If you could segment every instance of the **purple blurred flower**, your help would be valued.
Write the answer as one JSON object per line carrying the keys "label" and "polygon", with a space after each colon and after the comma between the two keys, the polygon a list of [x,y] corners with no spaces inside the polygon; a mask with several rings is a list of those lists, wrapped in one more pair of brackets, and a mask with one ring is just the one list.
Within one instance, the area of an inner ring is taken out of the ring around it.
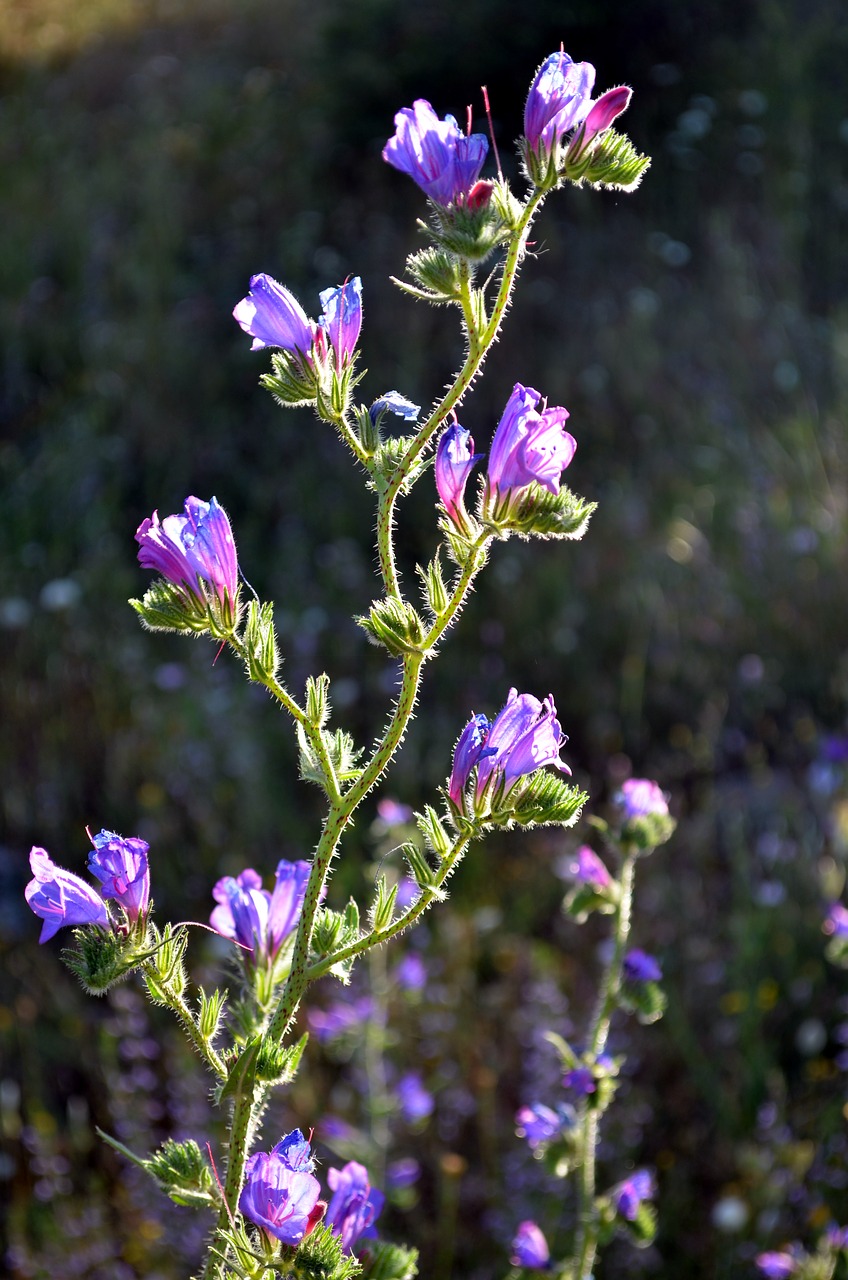
{"label": "purple blurred flower", "polygon": [[409,952],[404,956],[395,969],[394,974],[395,983],[402,989],[412,991],[422,990],[426,986],[428,977],[426,966],[421,956],[414,952]]}
{"label": "purple blurred flower", "polygon": [[631,778],[624,782],[615,800],[623,810],[626,819],[657,815],[664,816],[668,814],[668,807],[665,795],[657,783],[651,780]]}
{"label": "purple blurred flower", "polygon": [[546,765],[553,765],[570,775],[571,769],[560,759],[559,750],[566,740],[556,717],[556,709],[551,695],[543,702],[528,694],[519,695],[513,687],[504,706],[490,725],[485,716],[472,716],[456,745],[448,795],[458,810],[466,812],[465,790],[472,770],[478,768],[474,792],[475,806],[479,811],[486,800],[502,802],[518,779]]}
{"label": "purple blurred flower", "polygon": [[589,1095],[596,1091],[597,1085],[594,1073],[590,1067],[580,1066],[569,1070],[563,1075],[562,1083],[564,1087],[569,1088],[581,1095]]}
{"label": "purple blurred flower", "polygon": [[565,134],[583,122],[591,108],[591,95],[595,80],[595,68],[589,63],[575,63],[562,50],[547,57],[537,72],[529,92],[524,115],[524,135],[530,150],[550,154]]}
{"label": "purple blurred flower", "polygon": [[797,1266],[796,1260],[789,1252],[781,1252],[773,1251],[759,1254],[755,1260],[756,1266],[768,1280],[786,1280],[794,1274]]}
{"label": "purple blurred flower", "polygon": [[307,358],[311,350],[315,335],[315,327],[289,290],[268,275],[261,273],[250,278],[250,294],[236,305],[233,314],[241,328],[253,338],[252,351],[275,346]]}
{"label": "purple blurred flower", "polygon": [[632,95],[632,90],[626,86],[620,86],[607,91],[592,103],[582,127],[575,134],[568,148],[568,159],[577,162],[584,154],[597,137],[606,131],[615,119],[628,108]]}
{"label": "purple blurred flower", "polygon": [[613,1196],[616,1209],[621,1215],[629,1221],[634,1221],[641,1203],[651,1198],[654,1194],[654,1183],[651,1175],[647,1170],[643,1169],[635,1172],[628,1178],[618,1185]]}
{"label": "purple blurred flower", "polygon": [[389,797],[384,797],[377,802],[377,812],[380,819],[387,827],[403,825],[409,823],[413,817],[413,811],[411,807]]}
{"label": "purple blurred flower", "polygon": [[432,1113],[434,1108],[434,1097],[424,1086],[421,1075],[416,1072],[408,1072],[401,1077],[396,1086],[396,1094],[402,1117],[409,1124],[414,1124],[429,1117]]}
{"label": "purple blurred flower", "polygon": [[116,833],[104,830],[91,838],[95,850],[89,855],[88,869],[101,883],[100,892],[103,898],[116,900],[133,923],[148,913],[150,880],[148,858],[149,844],[140,838],[124,838]]}
{"label": "purple blurred flower", "polygon": [[212,588],[222,605],[233,604],[238,590],[238,567],[234,540],[229,518],[213,496],[208,503],[191,496],[185,500],[184,514],[170,515],[160,522],[157,512],[141,523],[135,535],[139,545],[138,560],[142,566],[160,574],[171,583],[185,590],[196,600],[203,602],[203,594],[197,579],[202,579]]}
{"label": "purple blurred flower", "polygon": [[109,928],[110,920],[102,897],[81,878],[55,865],[46,851],[39,847],[33,847],[30,854],[30,865],[34,877],[25,887],[25,898],[31,910],[44,921],[38,943],[49,941],[61,927],[91,924]]}
{"label": "purple blurred flower", "polygon": [[836,764],[848,763],[848,735],[827,735],[820,741],[818,753],[819,759],[825,762]]}
{"label": "purple blurred flower", "polygon": [[419,1162],[411,1157],[402,1157],[388,1164],[386,1175],[387,1187],[398,1189],[414,1185],[419,1179],[421,1175],[421,1167]]}
{"label": "purple blurred flower", "polygon": [[408,876],[403,876],[398,883],[398,891],[396,901],[398,908],[405,909],[412,905],[420,895],[421,891],[420,887],[414,879]]}
{"label": "purple blurred flower", "polygon": [[550,1260],[550,1251],[545,1237],[538,1226],[530,1220],[520,1223],[512,1243],[511,1264],[517,1266],[544,1269],[548,1267]]}
{"label": "purple blurred flower", "polygon": [[372,423],[376,423],[378,416],[385,411],[408,421],[416,421],[420,412],[420,406],[415,405],[396,391],[389,391],[371,405],[369,412]]}
{"label": "purple blurred flower", "polygon": [[840,938],[848,938],[848,909],[839,902],[834,902],[830,906],[822,928],[825,933]]}
{"label": "purple blurred flower", "polygon": [[541,399],[540,392],[516,382],[494,435],[489,456],[484,506],[487,514],[501,518],[523,499],[525,489],[534,482],[554,494],[559,494],[561,473],[572,461],[576,448],[576,440],[564,429],[569,412],[560,407],[536,411]]}
{"label": "purple blurred flower", "polygon": [[662,979],[662,972],[659,964],[653,956],[639,949],[633,949],[624,956],[623,965],[623,973],[626,980],[632,983],[641,983],[650,981],[657,982]]}
{"label": "purple blurred flower", "polygon": [[411,108],[402,109],[394,118],[396,132],[383,148],[383,157],[389,164],[410,176],[432,201],[443,206],[463,202],[476,182],[488,150],[488,143],[484,134],[463,135],[454,117],[448,115],[442,122],[427,101],[418,98]]}
{"label": "purple blurred flower", "polygon": [[584,845],[577,849],[573,859],[568,866],[568,871],[581,883],[587,884],[597,889],[605,889],[613,882],[608,870],[597,854],[588,846]]}
{"label": "purple blurred flower", "polygon": [[373,1225],[379,1216],[385,1200],[382,1192],[370,1186],[367,1170],[359,1163],[351,1161],[340,1170],[332,1167],[327,1172],[327,1182],[333,1194],[326,1214],[325,1225],[341,1238],[344,1251],[353,1254],[360,1239],[372,1239],[377,1235]]}
{"label": "purple blurred flower", "polygon": [[526,1139],[532,1151],[555,1137],[574,1125],[574,1110],[565,1104],[555,1110],[540,1103],[520,1107],[515,1117],[517,1135]]}
{"label": "purple blurred flower", "polygon": [[236,878],[228,876],[221,878],[214,887],[213,896],[218,904],[211,913],[210,924],[222,936],[232,939],[251,952],[252,962],[273,961],[285,941],[297,927],[311,868],[309,862],[301,861],[294,864],[282,859],[278,864],[274,891],[270,893],[262,888],[262,879],[253,869],[247,868]]}
{"label": "purple blurred flower", "polygon": [[468,477],[472,468],[483,455],[474,453],[474,442],[469,432],[460,426],[458,422],[453,422],[443,433],[439,441],[435,462],[435,475],[437,490],[441,501],[450,519],[461,528],[467,525],[467,517],[464,502],[464,493]]}
{"label": "purple blurred flower", "polygon": [[311,1219],[320,1195],[320,1183],[308,1170],[312,1167],[309,1145],[297,1130],[286,1136],[269,1154],[258,1152],[248,1159],[245,1168],[245,1184],[239,1200],[239,1212],[270,1235],[289,1245],[297,1245],[312,1227]]}
{"label": "purple blurred flower", "polygon": [[319,296],[323,311],[318,323],[326,332],[335,355],[335,366],[340,373],[353,357],[360,333],[362,320],[362,285],[360,277],[353,277],[340,286],[322,291]]}
{"label": "purple blurred flower", "polygon": [[353,1001],[339,1001],[332,1004],[325,1010],[311,1008],[307,1010],[307,1020],[310,1030],[320,1042],[337,1038],[369,1019],[373,1011],[373,1003],[370,997],[365,996]]}
{"label": "purple blurred flower", "polygon": [[848,1226],[842,1227],[832,1224],[825,1230],[825,1240],[830,1247],[834,1249],[848,1249]]}

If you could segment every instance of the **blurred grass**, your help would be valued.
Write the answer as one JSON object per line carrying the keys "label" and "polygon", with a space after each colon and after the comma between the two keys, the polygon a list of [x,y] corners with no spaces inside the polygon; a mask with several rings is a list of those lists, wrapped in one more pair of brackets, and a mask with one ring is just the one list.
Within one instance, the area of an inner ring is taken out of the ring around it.
{"label": "blurred grass", "polygon": [[[174,919],[205,919],[218,874],[309,852],[319,816],[317,797],[297,784],[289,728],[212,648],[140,633],[125,600],[143,589],[131,534],[145,514],[178,510],[186,493],[216,494],[233,517],[243,569],[261,595],[275,598],[290,687],[324,666],[333,676],[338,716],[365,742],[377,731],[395,676],[349,620],[375,592],[370,506],[335,442],[304,414],[283,415],[255,385],[264,366],[229,316],[254,270],[269,270],[314,311],[319,290],[357,272],[365,279],[365,397],[395,388],[427,405],[457,360],[454,320],[400,296],[387,282],[417,243],[418,192],[378,158],[396,109],[420,95],[457,114],[486,82],[506,171],[532,70],[558,42],[597,65],[601,89],[626,79],[637,90],[626,126],[655,163],[634,197],[567,191],[548,202],[503,340],[460,417],[484,448],[515,379],[568,406],[579,447],[568,481],[601,506],[580,546],[502,546],[432,674],[426,701],[389,785],[401,799],[418,804],[442,781],[467,710],[497,711],[510,684],[556,696],[576,771],[599,799],[628,766],[660,777],[686,821],[672,859],[648,871],[650,912],[679,972],[671,1017],[647,1072],[669,1108],[645,1157],[674,1162],[670,1223],[688,1222],[735,1177],[736,1150],[779,1079],[809,1131],[816,1123],[802,1064],[788,1051],[806,1001],[825,1022],[836,1015],[835,981],[819,960],[815,864],[832,841],[825,815],[806,796],[806,771],[823,733],[845,729],[848,340],[848,125],[837,107],[848,43],[843,7],[831,0],[796,9],[777,0],[539,4],[519,21],[509,0],[465,4],[203,2],[0,5],[0,486],[0,612],[5,656],[0,699],[0,873],[4,888],[0,1027],[16,1061],[56,1063],[56,1072],[25,1069],[22,1115],[49,1115],[68,1144],[67,1097],[95,1100],[106,1087],[89,1062],[68,1064],[67,1005],[93,1036],[104,1020],[36,946],[21,895],[31,843],[80,870],[87,823],[144,835],[153,844],[156,905]],[[551,844],[529,840],[495,843],[468,862],[453,888],[457,910],[502,909],[506,952],[529,933],[567,945],[538,904]],[[697,1232],[663,1242],[666,1275],[733,1274],[736,1257],[700,1219]],[[401,557],[408,577],[434,546],[432,493],[426,480],[401,514]],[[787,853],[788,896],[770,906],[756,902],[769,839]],[[366,820],[352,835],[341,887],[358,892],[368,845]],[[85,1155],[73,1186],[116,1177],[106,1153]],[[584,991],[579,961],[545,954],[541,969]],[[32,1185],[16,1163],[16,1205],[25,1225]],[[769,1010],[758,995],[774,980],[780,996]],[[795,970],[810,984],[801,1002],[792,993]]]}

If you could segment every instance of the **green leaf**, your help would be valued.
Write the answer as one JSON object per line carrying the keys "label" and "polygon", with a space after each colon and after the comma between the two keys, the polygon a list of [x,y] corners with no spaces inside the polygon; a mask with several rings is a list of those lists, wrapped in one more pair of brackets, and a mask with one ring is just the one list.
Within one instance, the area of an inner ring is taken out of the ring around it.
{"label": "green leaf", "polygon": [[255,1082],[256,1072],[262,1044],[262,1038],[259,1034],[242,1049],[230,1070],[226,1081],[223,1085],[218,1096],[221,1102],[231,1098],[235,1100],[239,1098],[252,1096]]}

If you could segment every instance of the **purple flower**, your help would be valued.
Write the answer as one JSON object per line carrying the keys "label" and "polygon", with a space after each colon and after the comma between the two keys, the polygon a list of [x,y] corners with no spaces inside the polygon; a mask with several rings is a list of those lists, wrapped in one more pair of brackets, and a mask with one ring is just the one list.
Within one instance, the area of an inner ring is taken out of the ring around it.
{"label": "purple flower", "polygon": [[377,810],[379,818],[386,827],[391,827],[403,825],[409,823],[413,817],[413,812],[412,808],[390,797],[384,797],[377,802]]}
{"label": "purple flower", "polygon": [[796,1260],[790,1253],[773,1251],[759,1254],[755,1260],[756,1266],[768,1280],[786,1280],[794,1274],[797,1265]]}
{"label": "purple flower", "polygon": [[608,888],[612,882],[610,874],[603,862],[595,852],[588,846],[584,845],[577,849],[573,859],[568,866],[569,873],[574,876],[577,881],[601,890]]}
{"label": "purple flower", "polygon": [[247,1160],[245,1168],[245,1184],[239,1200],[239,1210],[248,1219],[285,1244],[297,1246],[312,1225],[310,1220],[319,1198],[321,1184],[308,1170],[312,1167],[309,1145],[297,1129],[283,1139],[270,1153],[256,1153]]}
{"label": "purple flower", "polygon": [[488,464],[486,491],[484,502],[488,514],[503,517],[524,496],[523,491],[534,482],[555,495],[559,493],[561,472],[572,462],[577,443],[564,426],[570,414],[563,408],[551,408],[539,413],[536,408],[541,399],[539,391],[516,383],[493,437]]}
{"label": "purple flower", "polygon": [[307,1020],[310,1030],[320,1042],[336,1039],[370,1018],[373,1011],[373,1003],[369,996],[353,1001],[339,1001],[332,1004],[325,1010],[311,1008],[307,1010]]}
{"label": "purple flower", "polygon": [[484,134],[463,135],[455,119],[449,115],[440,121],[429,102],[419,99],[409,108],[402,109],[394,118],[396,132],[383,148],[383,157],[389,164],[410,176],[432,201],[443,206],[462,202],[476,182],[488,150],[488,143]]}
{"label": "purple flower", "polygon": [[335,367],[339,373],[349,364],[355,351],[362,323],[362,285],[360,277],[353,277],[337,288],[325,290],[318,295],[324,312],[318,322],[326,332],[335,354]]}
{"label": "purple flower", "polygon": [[594,1093],[597,1087],[595,1076],[591,1068],[580,1066],[569,1070],[564,1074],[562,1082],[564,1087],[572,1089],[577,1093],[584,1096]]}
{"label": "purple flower", "polygon": [[839,902],[834,902],[830,906],[822,927],[825,933],[840,938],[848,938],[848,910]]}
{"label": "purple flower", "polygon": [[528,1220],[519,1224],[516,1234],[512,1242],[512,1249],[511,1262],[513,1266],[528,1267],[538,1269],[544,1269],[548,1267],[550,1260],[550,1251],[545,1237],[540,1229],[533,1221]]}
{"label": "purple flower", "polygon": [[47,942],[61,927],[93,924],[109,929],[110,921],[103,899],[88,884],[75,875],[55,865],[43,847],[33,847],[30,854],[30,865],[34,878],[26,885],[25,898],[32,911],[44,921],[38,943]]}
{"label": "purple flower", "polygon": [[534,1150],[557,1136],[574,1124],[574,1113],[572,1107],[562,1106],[555,1110],[540,1103],[535,1103],[529,1106],[521,1106],[515,1116],[517,1135],[526,1139],[530,1148]]}
{"label": "purple flower", "polygon": [[826,1229],[824,1239],[833,1250],[848,1249],[848,1227],[840,1227],[834,1224]]}
{"label": "purple flower", "polygon": [[474,442],[469,432],[460,426],[458,422],[453,422],[443,433],[439,441],[435,462],[435,475],[437,490],[442,503],[450,519],[462,528],[468,523],[464,502],[464,491],[469,474],[475,464],[483,455],[474,453]]}
{"label": "purple flower", "polygon": [[416,952],[408,952],[397,966],[394,972],[394,979],[398,986],[405,990],[416,991],[423,989],[427,982],[427,969],[421,957]]}
{"label": "purple flower", "polygon": [[434,1108],[434,1100],[432,1095],[424,1086],[421,1075],[416,1072],[410,1072],[403,1075],[396,1085],[396,1094],[403,1119],[409,1124],[414,1124],[429,1117],[432,1113]]}
{"label": "purple flower", "polygon": [[185,500],[184,514],[169,515],[161,523],[157,512],[141,523],[135,535],[139,545],[138,560],[142,566],[160,574],[174,585],[183,589],[197,601],[204,602],[203,592],[198,583],[199,579],[205,580],[223,605],[232,605],[238,590],[238,568],[233,534],[227,515],[214,496],[208,503],[191,496]]}
{"label": "purple flower", "polygon": [[307,357],[311,351],[315,334],[315,327],[292,294],[269,275],[261,273],[250,278],[250,294],[236,305],[233,314],[241,328],[253,338],[252,350],[276,347]]}
{"label": "purple flower", "polygon": [[278,864],[273,894],[263,889],[261,877],[252,869],[248,868],[235,878],[228,876],[221,878],[213,888],[213,896],[218,904],[211,913],[210,924],[220,934],[237,942],[251,953],[252,962],[273,961],[285,941],[297,927],[311,868],[309,862],[301,861],[294,864],[282,859]]}
{"label": "purple flower", "polygon": [[624,956],[623,965],[623,973],[626,980],[631,983],[656,982],[662,979],[662,971],[655,957],[639,949],[633,949]]}
{"label": "purple flower", "polygon": [[353,1253],[360,1239],[371,1239],[377,1235],[373,1225],[381,1212],[385,1199],[382,1192],[370,1186],[367,1170],[359,1163],[351,1161],[340,1170],[332,1167],[327,1172],[327,1182],[333,1194],[326,1214],[325,1223],[335,1234],[340,1235],[345,1253]]}
{"label": "purple flower", "polygon": [[413,904],[420,895],[421,891],[420,887],[414,879],[408,876],[404,876],[399,881],[396,903],[399,908],[404,910]]}
{"label": "purple flower", "polygon": [[618,1185],[614,1193],[614,1201],[616,1209],[621,1215],[629,1221],[635,1221],[640,1204],[654,1195],[654,1185],[652,1176],[647,1170],[643,1169],[635,1172],[627,1179]]}
{"label": "purple flower", "polygon": [[529,92],[524,115],[524,133],[529,149],[547,154],[552,152],[565,133],[575,128],[583,122],[591,108],[591,95],[595,80],[595,69],[590,63],[575,63],[563,50],[549,55],[537,72]]}
{"label": "purple flower", "polygon": [[473,715],[461,734],[454,751],[453,763],[449,785],[449,796],[456,808],[464,812],[464,792],[472,771],[479,762],[485,753],[494,755],[494,749],[486,749],[486,741],[491,727],[486,715]]}
{"label": "purple flower", "polygon": [[388,412],[408,421],[415,421],[420,413],[420,407],[403,397],[396,391],[389,391],[371,405],[369,412],[372,423],[376,423],[378,417],[381,413]]}
{"label": "purple flower", "polygon": [[620,86],[607,91],[592,103],[582,128],[574,136],[568,150],[568,158],[573,161],[579,160],[596,137],[607,130],[615,119],[627,109],[632,96],[632,90],[626,86]]}
{"label": "purple flower", "polygon": [[116,900],[133,923],[146,915],[148,910],[150,881],[148,859],[149,844],[140,838],[124,838],[113,832],[103,830],[97,836],[91,837],[95,850],[89,855],[88,869],[101,883],[100,891],[103,898]]}
{"label": "purple flower", "polygon": [[623,810],[626,820],[649,816],[664,816],[668,814],[668,806],[665,796],[657,783],[651,780],[631,778],[624,782],[616,799]]}
{"label": "purple flower", "polygon": [[418,1161],[411,1157],[402,1157],[388,1164],[386,1174],[387,1186],[396,1189],[404,1188],[415,1184],[421,1176],[421,1167]]}

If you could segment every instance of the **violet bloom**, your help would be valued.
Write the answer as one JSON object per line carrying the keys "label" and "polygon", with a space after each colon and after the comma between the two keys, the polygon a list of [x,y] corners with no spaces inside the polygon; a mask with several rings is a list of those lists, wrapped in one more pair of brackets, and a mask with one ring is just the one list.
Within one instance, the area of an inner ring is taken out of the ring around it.
{"label": "violet bloom", "polygon": [[360,277],[354,277],[338,287],[322,291],[319,296],[323,311],[318,323],[326,332],[335,355],[335,370],[340,373],[350,362],[354,354],[360,333],[362,320],[362,285]]}
{"label": "violet bloom", "polygon": [[597,1084],[594,1073],[590,1067],[581,1066],[568,1070],[564,1075],[562,1081],[564,1087],[569,1088],[579,1095],[586,1096],[596,1092]]}
{"label": "violet bloom", "polygon": [[312,1167],[309,1145],[297,1129],[283,1139],[270,1153],[256,1153],[247,1160],[245,1167],[245,1184],[239,1200],[239,1211],[248,1219],[270,1235],[289,1245],[298,1245],[313,1224],[312,1216],[320,1195],[320,1183],[308,1170]]}
{"label": "violet bloom", "polygon": [[755,1260],[755,1264],[767,1280],[786,1280],[793,1275],[796,1270],[797,1264],[796,1260],[790,1253],[782,1251],[773,1251],[759,1254]]}
{"label": "violet bloom", "polygon": [[840,938],[848,938],[848,910],[839,901],[831,904],[822,927],[825,933]]}
{"label": "violet bloom", "polygon": [[578,882],[589,885],[593,888],[603,890],[609,887],[612,881],[609,871],[596,853],[588,846],[584,845],[577,849],[573,859],[568,865],[568,871]]}
{"label": "violet bloom", "polygon": [[629,1221],[634,1221],[641,1203],[651,1198],[654,1194],[654,1185],[652,1176],[646,1169],[636,1170],[628,1179],[619,1184],[614,1193],[614,1201],[616,1209],[621,1215]]}
{"label": "violet bloom", "polygon": [[524,496],[523,490],[535,482],[555,495],[559,493],[561,472],[572,462],[577,443],[564,427],[570,413],[563,408],[558,407],[536,411],[542,396],[535,389],[516,383],[495,432],[489,456],[485,506],[488,514],[502,516]]}
{"label": "violet bloom", "polygon": [[598,136],[607,130],[615,119],[628,108],[632,95],[632,90],[626,86],[620,86],[607,91],[592,103],[582,128],[574,136],[568,150],[568,160],[578,161]]}
{"label": "violet bloom", "polygon": [[307,1021],[311,1032],[321,1042],[339,1038],[371,1017],[373,1012],[373,1002],[368,996],[352,1001],[338,1001],[328,1006],[326,1010],[311,1008],[307,1010]]}
{"label": "violet bloom", "polygon": [[503,785],[507,792],[517,779],[547,765],[553,765],[568,775],[572,771],[560,758],[559,753],[566,740],[556,716],[556,708],[551,694],[543,702],[528,694],[519,695],[513,687],[509,692],[507,702],[491,724],[478,762],[476,792],[479,797],[488,784],[494,788]]}
{"label": "violet bloom", "polygon": [[81,878],[55,865],[46,851],[39,847],[33,847],[30,854],[30,865],[34,877],[25,888],[25,898],[32,911],[44,921],[38,943],[48,942],[62,926],[94,925],[109,928],[110,920],[102,897]]}
{"label": "violet bloom", "polygon": [[389,1187],[395,1189],[405,1188],[413,1185],[420,1179],[421,1173],[420,1163],[412,1157],[402,1157],[388,1164],[386,1172],[386,1180]]}
{"label": "violet bloom", "polygon": [[103,898],[116,900],[133,924],[148,911],[150,881],[148,859],[149,844],[140,838],[124,838],[113,832],[103,830],[97,836],[91,837],[95,850],[89,855],[88,869],[101,883],[100,891]]}
{"label": "violet bloom", "polygon": [[443,433],[439,441],[435,462],[435,475],[437,490],[441,501],[450,519],[462,528],[467,524],[467,518],[464,502],[464,495],[467,479],[474,465],[483,455],[474,453],[474,442],[469,432],[460,426],[458,422],[453,422]]}
{"label": "violet bloom", "polygon": [[414,1124],[427,1118],[432,1114],[434,1107],[434,1097],[424,1086],[421,1075],[416,1072],[410,1072],[403,1075],[396,1085],[396,1094],[402,1117],[409,1124]]}
{"label": "violet bloom", "polygon": [[232,314],[242,329],[253,337],[252,351],[275,346],[307,358],[311,350],[315,335],[315,327],[289,290],[268,275],[261,273],[250,277],[250,294],[236,305]]}
{"label": "violet bloom", "polygon": [[442,122],[427,101],[419,99],[409,108],[402,109],[394,118],[396,130],[383,149],[383,157],[389,164],[410,176],[433,202],[446,207],[454,203],[462,203],[477,180],[488,150],[488,143],[484,134],[463,135],[454,117],[448,115]]}
{"label": "violet bloom", "polygon": [[650,816],[668,816],[668,805],[664,794],[657,783],[651,780],[631,778],[624,782],[616,798],[618,804],[622,807],[626,820]]}
{"label": "violet bloom", "polygon": [[185,500],[184,514],[170,515],[160,522],[157,512],[141,523],[134,537],[139,544],[138,560],[142,566],[160,574],[174,585],[183,589],[197,601],[204,602],[203,592],[198,583],[201,578],[213,590],[222,605],[232,604],[238,592],[238,569],[234,539],[228,517],[213,495],[208,503],[191,496]]}
{"label": "violet bloom", "polygon": [[519,1224],[516,1234],[512,1242],[511,1262],[513,1266],[527,1267],[537,1269],[547,1269],[550,1261],[550,1251],[544,1235],[538,1226],[532,1221],[528,1220]]}
{"label": "violet bloom", "polygon": [[415,405],[396,391],[389,391],[373,403],[369,409],[369,413],[372,423],[376,424],[378,417],[383,413],[388,412],[407,421],[416,421],[420,412],[420,406]]}
{"label": "violet bloom", "polygon": [[623,963],[623,973],[626,980],[631,983],[656,982],[660,981],[662,977],[662,971],[655,957],[639,949],[633,949],[624,956]]}
{"label": "violet bloom", "polygon": [[537,72],[529,92],[524,115],[524,133],[529,149],[550,154],[565,134],[583,122],[591,108],[591,97],[596,75],[594,67],[588,63],[575,63],[563,50],[549,55]]}
{"label": "violet bloom", "polygon": [[414,815],[411,806],[402,803],[391,797],[383,797],[377,803],[377,811],[380,821],[387,827],[392,827],[404,825],[412,821]]}
{"label": "violet bloom", "polygon": [[370,1186],[367,1170],[359,1163],[351,1161],[340,1170],[332,1167],[327,1172],[327,1182],[333,1194],[326,1214],[325,1225],[341,1238],[344,1251],[352,1255],[360,1239],[373,1239],[377,1233],[373,1225],[382,1210],[385,1198],[380,1191]]}
{"label": "violet bloom", "polygon": [[494,754],[494,748],[487,749],[486,742],[490,728],[490,723],[484,714],[473,715],[463,730],[455,747],[451,774],[449,784],[449,797],[457,809],[464,811],[464,792],[472,771],[478,764],[485,754]]}
{"label": "violet bloom", "polygon": [[574,1120],[574,1113],[572,1107],[562,1106],[555,1110],[541,1103],[535,1103],[528,1106],[522,1106],[517,1112],[515,1118],[517,1135],[526,1139],[532,1151],[559,1135],[566,1129],[572,1127]]}
{"label": "violet bloom", "polygon": [[273,961],[285,941],[297,928],[311,867],[305,860],[293,864],[282,859],[278,864],[273,894],[263,889],[261,877],[250,867],[236,877],[222,877],[213,888],[213,896],[218,904],[211,913],[210,924],[220,934],[237,942],[250,953],[253,962]]}
{"label": "violet bloom", "polygon": [[418,991],[423,989],[427,982],[427,970],[422,958],[416,952],[409,952],[404,956],[395,969],[394,974],[394,980],[401,989],[409,991]]}

